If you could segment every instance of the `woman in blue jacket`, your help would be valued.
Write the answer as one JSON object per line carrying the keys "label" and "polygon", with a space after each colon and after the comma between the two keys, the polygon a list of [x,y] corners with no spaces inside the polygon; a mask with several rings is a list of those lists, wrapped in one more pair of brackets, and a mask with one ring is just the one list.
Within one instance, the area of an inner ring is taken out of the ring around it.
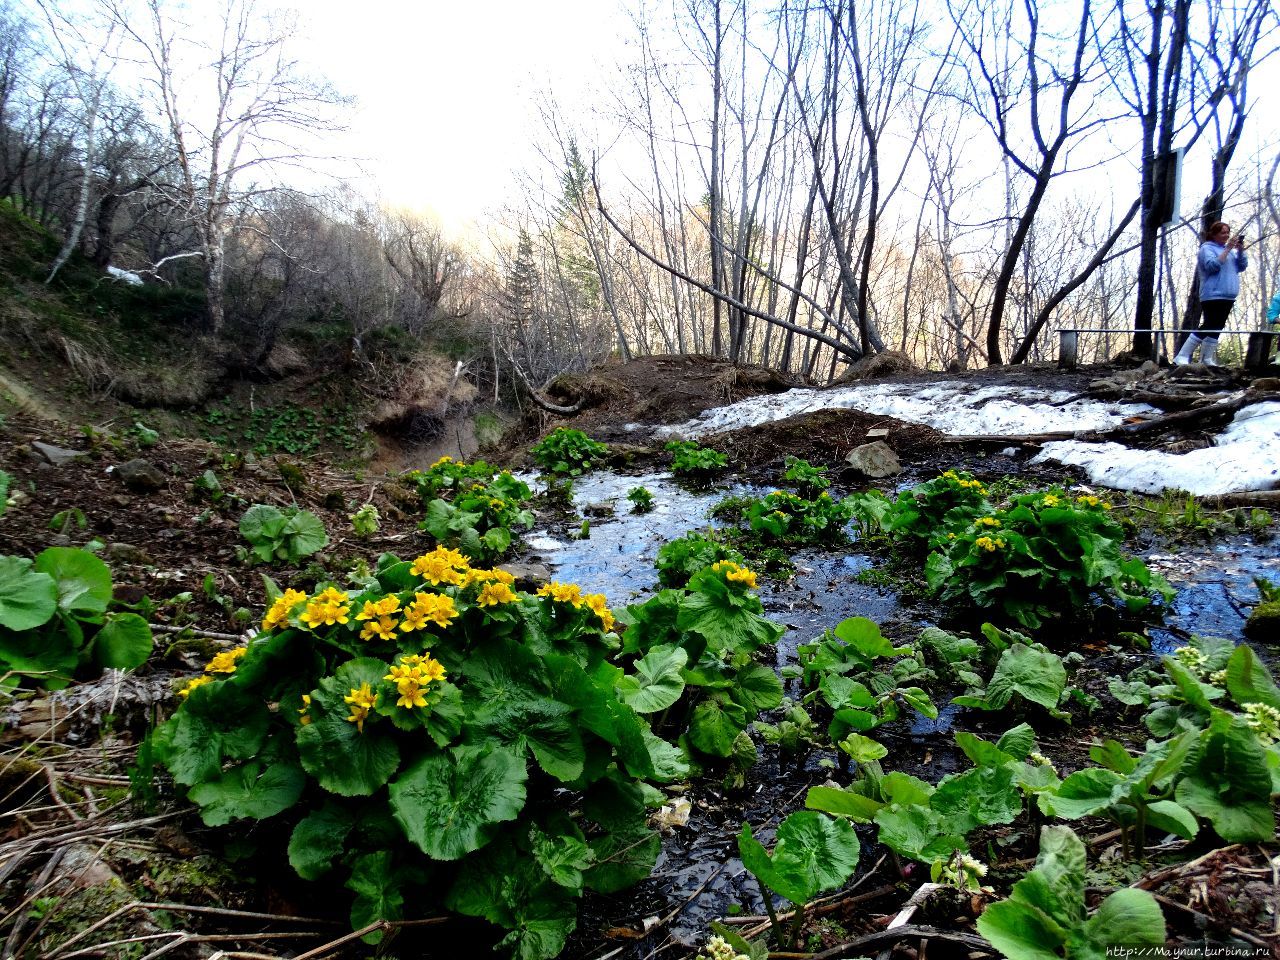
{"label": "woman in blue jacket", "polygon": [[1191,363],[1196,349],[1203,343],[1202,362],[1210,366],[1217,366],[1218,332],[1224,328],[1239,291],[1239,274],[1248,264],[1241,237],[1232,237],[1230,225],[1219,221],[1211,226],[1198,254],[1199,296],[1203,315],[1198,330],[1187,337],[1173,362],[1179,366]]}

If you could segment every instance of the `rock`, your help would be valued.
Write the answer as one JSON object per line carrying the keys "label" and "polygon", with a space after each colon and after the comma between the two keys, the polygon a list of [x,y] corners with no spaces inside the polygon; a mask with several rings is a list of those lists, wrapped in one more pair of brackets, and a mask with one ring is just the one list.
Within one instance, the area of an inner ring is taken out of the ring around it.
{"label": "rock", "polygon": [[148,493],[157,491],[166,486],[167,480],[163,473],[147,460],[138,458],[115,466],[114,473],[129,490],[138,493]]}
{"label": "rock", "polygon": [[607,501],[599,501],[588,504],[584,507],[584,512],[586,516],[603,517],[611,517],[615,515],[615,504],[613,500]]}
{"label": "rock", "polygon": [[1280,644],[1280,601],[1267,601],[1259,604],[1252,612],[1244,627],[1244,633],[1247,638],[1255,642],[1273,645]]}
{"label": "rock", "polygon": [[515,577],[517,584],[535,587],[551,582],[552,575],[549,569],[541,564],[530,562],[516,562],[514,563],[504,564],[500,567]]}
{"label": "rock", "polygon": [[1161,369],[1158,364],[1153,360],[1146,360],[1138,369],[1145,379],[1157,375],[1161,373]]}
{"label": "rock", "polygon": [[868,477],[875,479],[896,475],[902,471],[900,461],[892,449],[884,442],[878,440],[855,448],[846,456],[845,461],[850,467]]}
{"label": "rock", "polygon": [[134,545],[122,542],[113,542],[105,548],[106,559],[113,563],[143,565],[150,561],[144,549]]}
{"label": "rock", "polygon": [[866,438],[868,441],[883,440],[887,441],[890,431],[886,428],[871,429],[867,431]]}
{"label": "rock", "polygon": [[42,459],[53,466],[61,466],[87,456],[87,452],[73,450],[37,441],[33,441],[30,446],[35,453],[39,454]]}

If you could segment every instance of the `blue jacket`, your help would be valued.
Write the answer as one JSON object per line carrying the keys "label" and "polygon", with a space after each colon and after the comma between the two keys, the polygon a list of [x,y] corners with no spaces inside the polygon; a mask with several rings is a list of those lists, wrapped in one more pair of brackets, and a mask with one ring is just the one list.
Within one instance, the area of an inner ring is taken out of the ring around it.
{"label": "blue jacket", "polygon": [[1241,250],[1236,250],[1223,261],[1218,260],[1225,248],[1224,245],[1208,240],[1200,248],[1198,256],[1198,266],[1200,286],[1199,297],[1201,302],[1213,300],[1235,300],[1239,292],[1239,272],[1245,269],[1248,263],[1246,253]]}
{"label": "blue jacket", "polygon": [[1280,323],[1280,291],[1278,291],[1273,298],[1269,306],[1266,316],[1266,320],[1270,323]]}

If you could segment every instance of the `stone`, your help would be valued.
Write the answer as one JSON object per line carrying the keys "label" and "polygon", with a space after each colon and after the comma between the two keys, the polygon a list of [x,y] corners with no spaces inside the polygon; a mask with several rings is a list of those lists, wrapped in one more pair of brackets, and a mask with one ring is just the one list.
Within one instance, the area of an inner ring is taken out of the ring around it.
{"label": "stone", "polygon": [[38,453],[43,460],[54,466],[61,466],[87,456],[87,452],[68,449],[39,441],[32,441],[31,448],[34,452]]}
{"label": "stone", "polygon": [[516,562],[501,565],[502,568],[515,577],[517,584],[537,587],[550,582],[552,578],[550,570],[544,565],[531,562]]}
{"label": "stone", "polygon": [[147,460],[138,458],[115,466],[114,473],[129,490],[138,493],[148,493],[157,491],[166,486],[167,480],[163,473]]}
{"label": "stone", "polygon": [[587,516],[600,517],[611,517],[615,515],[615,503],[611,500],[599,501],[587,504],[584,508],[584,512]]}
{"label": "stone", "polygon": [[867,431],[866,438],[868,441],[883,440],[887,440],[890,432],[888,428],[878,428]]}
{"label": "stone", "polygon": [[146,564],[149,558],[144,550],[137,546],[122,542],[114,542],[107,545],[105,552],[106,557],[111,563],[142,565]]}
{"label": "stone", "polygon": [[1280,644],[1280,601],[1268,601],[1259,604],[1252,612],[1244,627],[1244,633],[1247,638],[1255,642],[1273,645]]}
{"label": "stone", "polygon": [[1145,360],[1138,369],[1141,374],[1145,377],[1151,377],[1160,373],[1161,369],[1158,363],[1153,360]]}
{"label": "stone", "polygon": [[892,476],[902,472],[901,463],[892,449],[882,441],[878,440],[853,448],[844,460],[850,467],[868,477],[875,479]]}

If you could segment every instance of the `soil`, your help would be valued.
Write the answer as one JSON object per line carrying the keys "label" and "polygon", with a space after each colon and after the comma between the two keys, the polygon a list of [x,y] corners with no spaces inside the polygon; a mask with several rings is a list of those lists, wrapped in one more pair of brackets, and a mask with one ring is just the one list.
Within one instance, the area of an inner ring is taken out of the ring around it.
{"label": "soil", "polygon": [[[39,830],[73,830],[82,815],[63,796],[97,810],[120,800],[137,745],[153,714],[173,709],[173,688],[256,625],[263,602],[262,572],[241,555],[238,519],[250,504],[296,505],[318,514],[332,538],[329,547],[295,567],[272,567],[269,575],[283,587],[341,574],[387,550],[408,557],[432,545],[416,528],[417,494],[393,476],[336,469],[324,458],[250,457],[201,441],[163,439],[147,448],[128,438],[84,433],[26,413],[0,423],[0,468],[13,475],[21,501],[0,518],[0,553],[31,557],[47,546],[102,542],[121,601],[153,603],[149,619],[175,643],[159,643],[153,661],[131,678],[107,678],[59,697],[21,695],[9,709],[3,740],[15,756],[31,751],[38,761],[9,762],[0,775],[5,808],[28,810],[0,832],[0,878],[6,903],[32,898],[66,878],[34,857],[4,860],[4,852]],[[735,860],[737,828],[744,820],[763,830],[803,804],[804,792],[832,775],[820,751],[793,759],[761,744],[759,761],[737,789],[725,789],[712,776],[691,784],[692,817],[668,836],[655,875],[630,891],[584,901],[579,927],[563,956],[572,960],[690,957],[707,934],[707,922],[736,904],[749,915],[733,924],[741,933],[765,931],[759,887]],[[482,455],[494,462],[523,466],[528,444],[555,426],[570,425],[619,448],[615,464],[624,472],[664,466],[667,455],[628,424],[678,424],[711,407],[796,386],[773,372],[694,357],[653,357],[561,378],[546,391],[552,403],[583,406],[572,418],[530,413]],[[180,928],[228,938],[212,946],[232,950],[236,935],[282,929],[259,916],[344,918],[339,890],[332,901],[279,870],[264,866],[256,884],[241,884],[216,838],[161,788],[161,824],[135,828],[146,853],[131,846],[92,859],[143,899],[205,905],[222,913],[177,915]],[[946,467],[964,467],[983,477],[1062,481],[1062,469],[1031,468],[1027,458],[952,444],[931,428],[851,411],[827,411],[715,436],[705,442],[729,454],[734,481],[775,487],[786,454],[833,467],[837,495],[867,484],[837,468],[871,430],[884,429],[906,472],[892,483],[922,479]],[[854,613],[872,616],[895,641],[912,640],[925,624],[975,627],[948,617],[891,567],[882,582],[866,581],[844,553],[797,556],[798,574],[761,590],[770,616],[793,627],[788,649]],[[1235,927],[1271,946],[1275,916],[1273,878],[1265,853],[1229,847],[1187,871],[1146,864],[1149,886],[1163,897],[1172,935],[1224,937]],[[1141,715],[1111,699],[1106,682],[1150,659],[1146,652],[1108,648],[1104,640],[1125,623],[1061,624],[1063,646],[1084,646],[1076,682],[1102,702],[1102,709],[1069,725],[1036,715],[1042,750],[1064,774],[1089,763],[1088,746],[1110,736],[1137,747],[1146,738]],[[865,851],[853,887],[816,908],[805,953],[811,954],[881,931],[928,874],[917,864],[898,869],[869,829],[860,828]],[[951,737],[960,728],[991,738],[1012,724],[1008,717],[943,711],[938,724],[924,727],[905,719],[875,731],[900,769],[932,780],[968,765]],[[453,921],[443,926],[404,931],[390,949],[400,956],[463,956],[487,953],[492,927]],[[1002,890],[1034,861],[1034,830],[1023,820],[973,838]],[[1034,367],[948,375],[971,380],[1085,392],[1101,371],[1062,372]],[[969,934],[984,897],[931,899],[911,921]],[[283,942],[241,940],[242,955],[289,957],[340,937],[342,926],[311,934],[295,949]],[[155,490],[131,491],[119,478],[119,466],[141,457],[160,471],[162,481]],[[347,516],[366,501],[378,507],[383,527],[370,539],[355,538]],[[1079,823],[1100,863],[1116,864],[1106,823]],[[540,518],[553,535],[566,536],[581,518],[546,509]],[[929,941],[929,957],[970,957],[971,946],[942,939]],[[427,467],[435,452],[408,448],[395,453],[395,468]],[[17,942],[38,943],[42,920],[28,919],[12,929]],[[39,453],[38,442],[80,452],[58,466]],[[169,952],[172,957],[209,956],[213,950],[194,940]],[[195,481],[212,470],[223,490],[216,500]],[[899,370],[885,379],[934,382],[938,375]],[[155,935],[140,919],[120,929],[121,937]],[[338,946],[324,956],[364,957],[369,950]],[[1139,878],[1125,875],[1095,885],[1121,886]],[[1180,863],[1210,850],[1178,851]],[[107,818],[133,817],[126,804]],[[103,900],[99,918],[120,906]],[[885,559],[863,557],[862,571]],[[940,705],[956,691],[937,690]]]}

